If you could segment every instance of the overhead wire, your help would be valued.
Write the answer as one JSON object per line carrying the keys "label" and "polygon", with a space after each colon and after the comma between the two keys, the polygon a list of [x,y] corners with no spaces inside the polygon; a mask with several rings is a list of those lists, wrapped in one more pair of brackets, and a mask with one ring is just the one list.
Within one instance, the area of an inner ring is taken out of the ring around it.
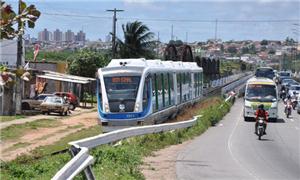
{"label": "overhead wire", "polygon": [[[118,19],[123,20],[131,20],[133,19],[147,21],[154,21],[159,22],[157,21],[166,22],[192,22],[199,23],[216,22],[216,20],[208,19],[177,19],[157,18],[147,18],[129,17],[118,17]],[[300,20],[300,19],[256,19],[250,20],[252,19],[247,20],[243,19],[244,20],[222,19],[218,19],[218,22],[229,23],[271,23],[290,22],[299,22]],[[76,14],[55,13],[52,13],[44,12],[43,14],[51,16],[66,16],[71,17],[90,18],[107,19],[111,19],[111,17],[105,16],[84,15]]]}

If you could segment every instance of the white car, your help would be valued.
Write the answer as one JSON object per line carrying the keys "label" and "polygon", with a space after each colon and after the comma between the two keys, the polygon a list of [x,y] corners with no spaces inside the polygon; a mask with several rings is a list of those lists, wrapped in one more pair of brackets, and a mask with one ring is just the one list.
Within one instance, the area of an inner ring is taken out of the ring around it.
{"label": "white car", "polygon": [[298,96],[300,93],[300,85],[291,85],[289,88],[288,94],[292,97],[293,95],[294,97],[294,94]]}

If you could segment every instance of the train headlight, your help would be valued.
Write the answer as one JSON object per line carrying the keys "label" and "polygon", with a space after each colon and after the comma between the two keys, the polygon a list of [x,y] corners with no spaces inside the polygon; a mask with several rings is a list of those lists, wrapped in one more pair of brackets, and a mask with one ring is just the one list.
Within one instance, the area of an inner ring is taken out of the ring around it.
{"label": "train headlight", "polygon": [[135,112],[138,112],[139,111],[139,107],[140,107],[139,103],[136,103],[135,108]]}
{"label": "train headlight", "polygon": [[107,103],[106,102],[104,108],[105,106],[105,112],[108,113],[109,111],[109,107]]}

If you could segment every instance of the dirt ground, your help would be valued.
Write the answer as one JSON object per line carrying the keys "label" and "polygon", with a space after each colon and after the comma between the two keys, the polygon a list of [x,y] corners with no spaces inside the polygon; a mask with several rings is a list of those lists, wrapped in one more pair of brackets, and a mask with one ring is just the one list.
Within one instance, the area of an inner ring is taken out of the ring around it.
{"label": "dirt ground", "polygon": [[[191,139],[190,141],[186,141],[181,144],[175,145],[173,145],[164,149],[154,152],[153,156],[145,157],[143,161],[144,163],[145,164],[141,167],[144,175],[147,180],[175,180],[176,178],[176,164],[177,156],[180,151],[184,149],[185,146],[191,142]],[[200,109],[203,109],[208,107],[214,104],[220,100],[218,98],[214,98],[212,99],[205,100],[202,102],[197,104],[192,107],[185,109],[183,113],[177,116],[174,120],[168,121],[169,122],[176,122],[185,120],[190,119],[199,112]]]}
{"label": "dirt ground", "polygon": [[20,138],[12,140],[4,141],[0,141],[1,148],[0,160],[8,161],[14,159],[21,154],[25,154],[36,148],[40,146],[49,145],[72,133],[73,133],[82,129],[97,125],[98,123],[98,119],[97,112],[91,112],[73,116],[69,116],[71,117],[60,119],[53,119],[53,121],[60,121],[62,124],[56,127],[46,128],[39,128],[28,131]]}

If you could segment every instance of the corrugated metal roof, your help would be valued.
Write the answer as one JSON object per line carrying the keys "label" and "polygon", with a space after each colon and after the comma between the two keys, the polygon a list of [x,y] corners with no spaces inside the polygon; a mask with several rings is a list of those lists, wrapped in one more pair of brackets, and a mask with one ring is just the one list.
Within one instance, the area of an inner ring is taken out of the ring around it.
{"label": "corrugated metal roof", "polygon": [[89,78],[78,76],[71,75],[65,74],[49,71],[43,71],[47,73],[41,75],[37,75],[37,77],[48,79],[60,81],[75,83],[83,84],[87,84],[91,82],[96,80],[93,78]]}

